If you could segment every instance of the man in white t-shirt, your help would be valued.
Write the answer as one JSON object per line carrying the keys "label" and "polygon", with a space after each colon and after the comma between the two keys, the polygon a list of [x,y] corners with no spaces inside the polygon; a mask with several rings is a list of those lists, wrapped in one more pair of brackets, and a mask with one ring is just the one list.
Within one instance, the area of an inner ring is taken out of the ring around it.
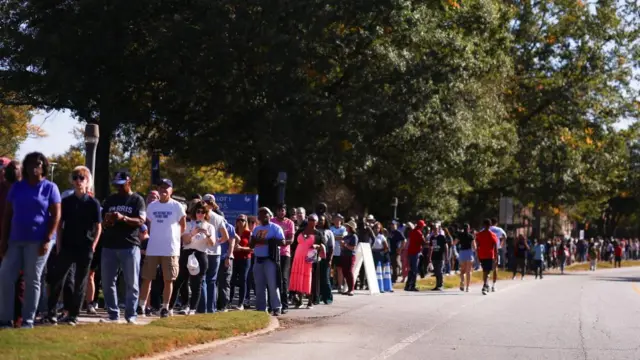
{"label": "man in white t-shirt", "polygon": [[140,305],[143,310],[146,306],[146,301],[148,297],[151,283],[155,278],[158,266],[161,266],[164,281],[163,302],[160,317],[166,317],[170,315],[168,304],[173,288],[173,281],[177,279],[179,270],[180,239],[186,228],[186,215],[183,205],[171,198],[173,191],[172,181],[168,179],[162,179],[158,188],[160,199],[150,204],[147,209],[147,217],[149,225],[149,238],[142,270],[142,277],[143,281],[140,296]]}
{"label": "man in white t-shirt", "polygon": [[497,226],[499,221],[495,218],[491,218],[491,223],[492,225],[489,230],[497,236],[498,240],[498,261],[495,261],[493,265],[493,284],[491,290],[493,292],[495,292],[495,286],[497,279],[497,274],[498,264],[505,262],[504,255],[504,248],[506,244],[507,235],[505,231],[501,227]]}

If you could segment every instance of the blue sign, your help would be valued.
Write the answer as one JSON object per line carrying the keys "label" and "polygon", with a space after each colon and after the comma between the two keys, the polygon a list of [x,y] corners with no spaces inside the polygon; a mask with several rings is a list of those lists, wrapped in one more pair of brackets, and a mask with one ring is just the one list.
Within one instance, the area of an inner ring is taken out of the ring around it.
{"label": "blue sign", "polygon": [[236,216],[243,214],[249,216],[257,216],[258,208],[258,194],[215,194],[215,199],[220,209],[224,214],[226,220],[231,224],[235,224]]}

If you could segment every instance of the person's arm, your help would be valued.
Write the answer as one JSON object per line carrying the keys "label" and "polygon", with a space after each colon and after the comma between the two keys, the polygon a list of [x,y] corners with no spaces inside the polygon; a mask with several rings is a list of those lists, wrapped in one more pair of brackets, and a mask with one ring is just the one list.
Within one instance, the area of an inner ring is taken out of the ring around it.
{"label": "person's arm", "polygon": [[218,240],[218,243],[224,243],[228,241],[229,241],[229,236],[228,232],[224,223],[224,221],[220,221],[220,223],[217,230],[221,236],[220,237]]}
{"label": "person's arm", "polygon": [[99,202],[96,200],[94,200],[94,205],[96,206],[95,211],[96,216],[95,214],[93,229],[94,239],[92,246],[93,251],[95,252],[97,246],[101,236],[102,232],[102,218],[100,206]]}
{"label": "person's arm", "polygon": [[240,239],[238,235],[236,234],[233,235],[235,236],[230,237],[228,241],[229,243],[227,254],[227,258],[229,259],[233,259],[233,252],[237,243],[238,243]]}
{"label": "person's arm", "polygon": [[180,233],[184,233],[186,230],[186,216],[182,216],[179,221],[180,229]]}
{"label": "person's arm", "polygon": [[64,222],[61,215],[61,219],[59,222],[56,232],[56,246],[55,251],[56,249],[56,254],[59,254],[60,252],[63,240],[63,226]]}
{"label": "person's arm", "polygon": [[427,242],[428,244],[428,261],[429,263],[432,262],[433,248],[429,242]]}

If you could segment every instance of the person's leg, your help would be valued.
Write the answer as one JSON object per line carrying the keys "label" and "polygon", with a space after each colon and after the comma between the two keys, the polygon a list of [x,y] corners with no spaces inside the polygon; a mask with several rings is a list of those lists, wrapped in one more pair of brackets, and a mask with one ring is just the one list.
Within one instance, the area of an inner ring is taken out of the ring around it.
{"label": "person's leg", "polygon": [[209,255],[208,260],[208,268],[206,276],[206,307],[205,311],[208,313],[212,313],[216,312],[217,294],[217,280],[220,263],[220,255]]}
{"label": "person's leg", "polygon": [[[184,287],[188,287],[187,285],[190,279],[190,275],[189,271],[187,267],[188,257],[195,250],[182,250],[181,255],[179,259],[179,270],[177,278],[173,283],[173,291],[169,301],[168,308],[172,310],[176,303],[178,296],[183,291],[181,291]],[[189,303],[185,302],[181,304],[186,307]]]}
{"label": "person's leg", "polygon": [[[290,275],[291,267],[291,256],[281,256],[280,261],[280,269],[281,273],[280,280],[281,278],[280,291],[280,297],[283,311],[288,309],[288,305],[289,291],[288,293]],[[246,278],[244,283],[246,284]]]}
{"label": "person's leg", "polygon": [[[69,271],[74,260],[71,252],[67,249],[62,249],[56,258],[56,264],[48,275],[49,281],[48,312],[47,317],[51,321],[57,321],[56,306],[61,293],[68,277]],[[70,305],[68,302],[66,305]]]}
{"label": "person's leg", "polygon": [[[245,299],[247,291],[247,283],[250,269],[251,265],[251,259],[236,259],[235,262],[240,264],[238,276],[239,280],[239,306],[243,306],[243,299]],[[284,307],[285,300],[282,301]],[[288,291],[287,294],[288,297]]]}
{"label": "person's leg", "polygon": [[495,286],[495,284],[497,281],[497,277],[498,265],[498,261],[494,261],[494,263],[492,273],[493,286]]}
{"label": "person's leg", "polygon": [[173,282],[178,278],[179,270],[179,256],[164,256],[160,258],[163,275],[164,284],[162,306],[163,309],[169,310],[169,300],[171,299],[173,291]]}
{"label": "person's leg", "polygon": [[145,256],[145,258],[142,265],[141,272],[142,283],[140,287],[139,298],[139,304],[143,311],[148,307],[148,299],[150,295],[150,291],[152,286],[152,282],[156,279],[157,269],[160,264],[160,257],[154,256]]}
{"label": "person's leg", "polygon": [[[23,321],[22,327],[33,327],[34,320],[40,297],[41,283],[41,277],[43,270],[46,265],[49,254],[53,246],[50,244],[47,252],[42,256],[38,253],[42,244],[39,243],[25,245],[23,254],[24,264],[25,292],[24,304],[22,313]],[[12,282],[10,283],[9,290],[14,287],[18,271],[11,278]],[[12,313],[13,307],[13,302],[9,302],[8,311]],[[11,295],[14,296],[14,291],[11,291]]]}
{"label": "person's leg", "polygon": [[396,283],[399,275],[398,276],[399,272],[400,256],[396,254],[391,254],[392,280],[393,283]]}
{"label": "person's leg", "polygon": [[434,271],[436,279],[436,284],[435,288],[440,289],[443,287],[443,270],[444,264],[443,266],[443,261],[438,259],[438,260],[433,261]]}
{"label": "person's leg", "polygon": [[139,298],[139,284],[140,262],[140,247],[134,246],[133,248],[120,250],[120,254],[123,271],[123,277],[126,285],[125,318],[128,321],[136,319],[136,310]]}
{"label": "person's leg", "polygon": [[14,317],[15,288],[16,280],[18,279],[20,271],[23,267],[23,255],[24,247],[20,244],[14,242],[10,242],[6,253],[2,260],[0,267],[0,327],[10,327]]}
{"label": "person's leg", "polygon": [[190,307],[191,312],[197,311],[195,310],[199,308],[199,305],[202,300],[202,287],[201,285],[206,274],[208,269],[208,258],[207,254],[203,252],[195,251],[195,255],[197,260],[198,260],[200,271],[197,276],[191,276],[190,279],[191,294],[189,307]]}
{"label": "person's leg", "polygon": [[273,312],[279,312],[281,309],[281,303],[280,294],[278,290],[278,277],[277,273],[278,269],[276,263],[269,259],[263,264],[265,265],[264,269],[266,277],[267,286],[270,290],[269,292],[270,296],[269,301],[270,306]]}
{"label": "person's leg", "polygon": [[335,277],[336,287],[339,292],[342,292],[344,281],[344,276],[342,270],[342,256],[337,256],[339,257],[334,257],[333,263],[334,265],[334,271]]}
{"label": "person's leg", "polygon": [[354,279],[352,267],[352,256],[348,255],[342,255],[341,258],[342,262],[341,267],[342,265],[342,272],[344,277],[347,284],[347,290],[350,294],[354,289]]}
{"label": "person's leg", "polygon": [[518,266],[521,266],[521,277],[524,278],[525,276],[527,264],[526,266],[526,258],[521,258],[520,260],[519,258],[520,265]]}
{"label": "person's leg", "polygon": [[62,290],[63,306],[64,311],[68,314],[73,302],[75,283],[76,266],[75,262],[72,262],[66,275],[64,279],[63,292]]}
{"label": "person's leg", "polygon": [[79,315],[82,304],[85,298],[87,287],[88,277],[93,255],[93,249],[88,249],[84,251],[78,251],[74,256],[75,265],[74,292],[71,305],[69,309],[69,317],[76,320]]}
{"label": "person's leg", "polygon": [[472,271],[473,267],[473,261],[469,261],[465,262],[465,271],[464,271],[466,274],[466,290],[468,290],[470,286],[471,276]]}
{"label": "person's leg", "polygon": [[267,285],[266,272],[265,265],[267,261],[266,260],[261,263],[257,261],[255,263],[253,269],[255,285],[256,307],[256,311],[266,311],[267,307],[266,299],[266,289]]}
{"label": "person's leg", "polygon": [[217,283],[218,287],[218,296],[217,307],[218,311],[226,311],[230,300],[230,287],[232,274],[233,264],[233,260],[229,260],[229,266],[226,266],[226,259],[221,259],[220,267],[219,267]]}
{"label": "person's leg", "polygon": [[119,316],[119,311],[116,284],[119,272],[120,262],[119,258],[117,255],[117,250],[104,248],[102,251],[101,268],[101,278],[105,308],[107,311],[111,320],[118,320]]}

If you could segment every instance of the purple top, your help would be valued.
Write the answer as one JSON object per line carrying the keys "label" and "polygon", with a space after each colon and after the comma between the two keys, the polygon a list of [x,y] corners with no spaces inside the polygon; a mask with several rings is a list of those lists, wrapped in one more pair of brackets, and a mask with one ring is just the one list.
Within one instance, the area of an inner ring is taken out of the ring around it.
{"label": "purple top", "polygon": [[7,202],[11,203],[13,212],[9,241],[26,242],[43,242],[47,235],[50,217],[49,206],[62,202],[59,190],[56,184],[45,179],[35,185],[31,185],[25,180],[19,181],[12,186],[7,197]]}

